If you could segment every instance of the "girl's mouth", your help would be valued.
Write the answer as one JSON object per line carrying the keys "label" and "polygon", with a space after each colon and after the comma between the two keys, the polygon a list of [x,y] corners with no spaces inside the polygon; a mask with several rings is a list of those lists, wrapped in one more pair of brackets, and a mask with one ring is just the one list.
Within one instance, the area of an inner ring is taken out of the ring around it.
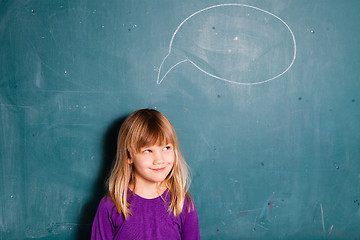
{"label": "girl's mouth", "polygon": [[159,172],[164,170],[165,168],[164,166],[163,168],[159,168],[153,169],[152,170]]}

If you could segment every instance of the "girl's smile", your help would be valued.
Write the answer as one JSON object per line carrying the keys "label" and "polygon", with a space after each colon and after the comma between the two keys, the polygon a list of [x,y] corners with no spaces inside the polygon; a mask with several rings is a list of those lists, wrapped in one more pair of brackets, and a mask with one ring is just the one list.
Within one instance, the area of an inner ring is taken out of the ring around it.
{"label": "girl's smile", "polygon": [[163,168],[152,169],[155,171],[161,171],[165,169],[165,167]]}

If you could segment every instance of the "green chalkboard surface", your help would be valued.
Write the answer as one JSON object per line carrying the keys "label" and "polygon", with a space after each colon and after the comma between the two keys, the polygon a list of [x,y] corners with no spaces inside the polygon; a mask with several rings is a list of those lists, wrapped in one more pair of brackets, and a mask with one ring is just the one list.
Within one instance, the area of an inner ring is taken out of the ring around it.
{"label": "green chalkboard surface", "polygon": [[201,239],[360,239],[360,233],[360,20],[360,1],[249,0],[221,1],[215,0],[95,1],[0,0],[0,239],[88,239],[93,218],[99,201],[106,191],[104,186],[115,152],[117,130],[126,116],[138,108],[155,108],[163,112],[172,122],[177,132],[183,154],[192,169],[192,193],[199,214]]}

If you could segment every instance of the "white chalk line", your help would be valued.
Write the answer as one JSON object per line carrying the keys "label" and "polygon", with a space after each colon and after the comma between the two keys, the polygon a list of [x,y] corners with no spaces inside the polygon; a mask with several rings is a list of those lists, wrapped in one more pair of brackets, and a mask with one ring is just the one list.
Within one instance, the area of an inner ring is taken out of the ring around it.
{"label": "white chalk line", "polygon": [[257,208],[257,209],[243,210],[236,212],[241,214],[242,213],[246,213],[256,211],[262,210],[264,208]]}
{"label": "white chalk line", "polygon": [[[322,202],[320,205],[322,220],[323,233],[326,234],[324,220],[324,216]],[[333,229],[334,225],[331,225],[328,235],[330,235]]]}
{"label": "white chalk line", "polygon": [[331,234],[333,227],[333,225],[332,225],[329,232],[329,236]]}
{"label": "white chalk line", "polygon": [[[173,34],[169,46],[169,51],[161,63],[158,74],[157,80],[157,84],[160,84],[171,70],[178,65],[187,61],[191,63],[197,68],[204,73],[214,78],[231,83],[241,85],[253,85],[260,84],[271,81],[281,76],[287,72],[293,65],[296,58],[296,54],[297,50],[295,37],[291,29],[286,22],[279,17],[272,13],[262,9],[253,6],[242,4],[219,4],[202,9],[192,14],[184,20],[181,23],[177,28]],[[259,82],[251,83],[242,83],[219,77],[210,73],[209,73],[202,69],[189,59],[183,60],[177,63],[169,69],[163,77],[159,81],[161,71],[163,64],[167,58],[171,53],[173,41],[177,33],[181,27],[187,20],[196,15],[204,11],[214,8],[223,6],[240,6],[252,8],[261,11],[270,15],[281,21],[287,28],[291,34],[293,40],[294,48],[294,53],[293,58],[290,64],[283,72],[279,74],[274,77]]]}
{"label": "white chalk line", "polygon": [[320,204],[321,209],[322,221],[323,231],[325,234],[325,229],[324,220],[323,209],[322,204]]}

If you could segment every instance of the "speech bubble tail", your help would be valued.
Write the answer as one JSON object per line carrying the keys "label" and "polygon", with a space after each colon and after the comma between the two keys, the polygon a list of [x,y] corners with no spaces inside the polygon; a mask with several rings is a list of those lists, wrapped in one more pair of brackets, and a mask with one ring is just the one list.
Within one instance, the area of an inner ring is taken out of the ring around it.
{"label": "speech bubble tail", "polygon": [[189,61],[186,57],[185,60],[183,56],[183,58],[177,57],[177,54],[171,54],[171,52],[169,52],[169,53],[163,60],[159,68],[157,79],[157,83],[158,85],[162,83],[162,82],[172,69],[181,64],[185,62]]}

